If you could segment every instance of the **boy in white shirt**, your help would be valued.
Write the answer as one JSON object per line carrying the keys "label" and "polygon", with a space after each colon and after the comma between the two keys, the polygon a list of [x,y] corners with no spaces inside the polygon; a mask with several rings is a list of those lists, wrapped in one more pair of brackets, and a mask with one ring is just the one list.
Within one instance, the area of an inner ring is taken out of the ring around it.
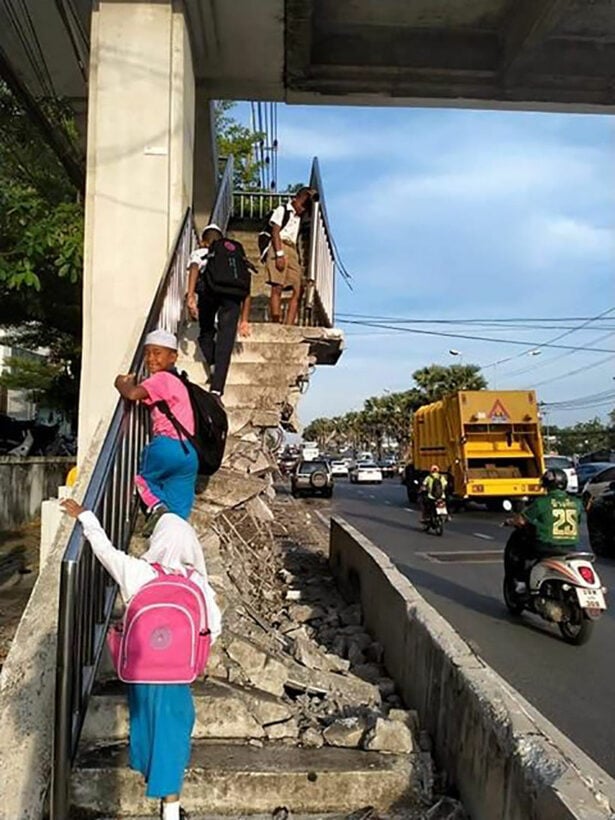
{"label": "boy in white shirt", "polygon": [[271,243],[265,261],[268,282],[271,286],[270,305],[270,320],[278,324],[281,320],[281,299],[283,290],[290,289],[292,293],[284,324],[292,325],[296,322],[303,285],[303,272],[298,258],[297,242],[302,216],[308,212],[315,195],[313,189],[304,187],[297,192],[289,203],[277,207],[273,212],[270,219],[271,233]]}

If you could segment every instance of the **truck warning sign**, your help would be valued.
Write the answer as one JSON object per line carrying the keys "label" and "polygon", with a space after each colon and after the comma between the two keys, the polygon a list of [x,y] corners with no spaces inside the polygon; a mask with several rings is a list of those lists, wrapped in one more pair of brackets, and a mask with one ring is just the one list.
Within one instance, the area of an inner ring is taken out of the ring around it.
{"label": "truck warning sign", "polygon": [[492,423],[507,423],[510,419],[508,412],[500,400],[501,399],[497,399],[489,413],[489,417]]}

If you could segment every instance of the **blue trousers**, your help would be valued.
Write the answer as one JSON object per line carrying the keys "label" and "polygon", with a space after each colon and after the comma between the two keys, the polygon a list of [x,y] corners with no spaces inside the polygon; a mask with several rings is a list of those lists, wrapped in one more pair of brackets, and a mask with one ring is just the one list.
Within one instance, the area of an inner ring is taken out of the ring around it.
{"label": "blue trousers", "polygon": [[131,768],[140,772],[146,780],[146,796],[153,798],[160,798],[180,793],[186,768],[190,759],[190,741],[195,715],[191,691],[189,684],[129,684],[128,697],[130,724],[130,741],[129,756]]}
{"label": "blue trousers", "polygon": [[145,506],[149,508],[161,501],[168,509],[186,520],[190,514],[194,500],[196,481],[198,470],[198,456],[191,443],[185,441],[186,453],[180,441],[166,436],[155,436],[143,450],[140,471],[135,480],[136,487]]}

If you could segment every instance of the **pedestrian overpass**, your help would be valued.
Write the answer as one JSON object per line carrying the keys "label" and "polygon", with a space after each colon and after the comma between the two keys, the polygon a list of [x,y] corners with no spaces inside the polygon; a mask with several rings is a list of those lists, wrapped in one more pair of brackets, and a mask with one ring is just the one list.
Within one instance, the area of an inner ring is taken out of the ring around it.
{"label": "pedestrian overpass", "polygon": [[[0,70],[52,139],[58,140],[38,103],[48,96],[70,100],[83,136],[85,195],[84,332],[80,428],[81,490],[120,544],[128,545],[134,520],[130,481],[148,429],[139,409],[126,413],[110,389],[115,373],[142,367],[139,349],[144,333],[159,323],[173,331],[180,325],[186,258],[197,229],[212,217],[226,227],[233,217],[244,216],[250,199],[235,197],[228,175],[220,174],[214,146],[211,99],[278,100],[298,104],[427,105],[612,113],[615,100],[615,17],[611,0],[377,0],[126,0],[26,0],[0,5]],[[4,677],[0,714],[9,744],[0,749],[0,765],[5,775],[0,804],[13,817],[38,817],[49,782],[52,741],[55,748],[54,819],[65,817],[69,773],[97,667],[114,593],[77,532],[64,526],[39,578]],[[325,207],[314,215],[308,241],[310,300],[305,303],[297,342],[313,352],[313,361],[335,361],[340,342],[334,331],[334,254]],[[60,612],[56,592],[61,579]]]}

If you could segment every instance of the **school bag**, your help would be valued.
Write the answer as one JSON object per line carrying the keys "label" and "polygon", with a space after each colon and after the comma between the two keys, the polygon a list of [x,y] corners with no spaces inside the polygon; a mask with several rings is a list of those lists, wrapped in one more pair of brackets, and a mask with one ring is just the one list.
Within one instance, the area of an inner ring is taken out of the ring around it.
{"label": "school bag", "polygon": [[227,238],[223,238],[211,243],[204,265],[201,270],[201,282],[200,291],[205,290],[215,294],[234,297],[242,300],[250,294],[251,278],[251,271],[253,267],[246,257],[243,247],[239,242]]}
{"label": "school bag", "polygon": [[[257,241],[260,254],[260,261],[264,263],[272,240],[272,233],[271,218],[275,210],[271,210],[268,215],[266,220],[261,230],[258,235]],[[291,215],[291,211],[284,205],[284,211],[280,231],[287,225]]]}
{"label": "school bag", "polygon": [[197,453],[199,465],[198,474],[205,476],[212,476],[220,467],[223,459],[228,430],[228,420],[225,410],[220,404],[210,393],[199,386],[191,382],[185,372],[179,373],[171,369],[171,373],[181,380],[187,390],[194,417],[195,431],[194,436],[182,425],[172,412],[165,399],[154,404],[169,420],[177,432],[184,452],[189,453],[184,440],[190,441]]}
{"label": "school bag", "polygon": [[436,477],[436,478],[432,479],[431,488],[431,494],[434,499],[438,499],[442,498],[443,494],[443,486],[442,482],[440,478]]}
{"label": "school bag", "polygon": [[156,684],[191,683],[205,670],[211,646],[211,634],[208,626],[207,607],[203,591],[193,580],[178,574],[165,574],[160,565],[152,564],[158,575],[139,589],[129,602],[122,621],[108,630],[107,641],[116,673],[122,682]]}

